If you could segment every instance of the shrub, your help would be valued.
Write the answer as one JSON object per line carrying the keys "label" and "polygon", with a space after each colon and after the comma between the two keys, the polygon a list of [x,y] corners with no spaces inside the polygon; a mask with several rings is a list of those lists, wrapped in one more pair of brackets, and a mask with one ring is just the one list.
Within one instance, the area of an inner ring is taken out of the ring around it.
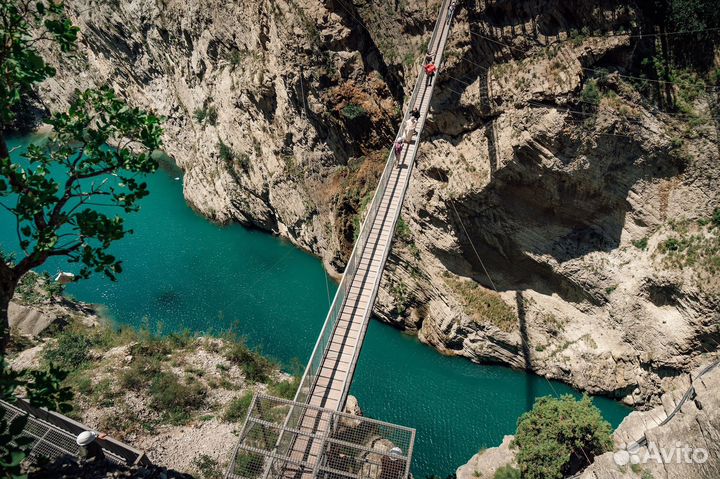
{"label": "shrub", "polygon": [[166,413],[166,417],[173,423],[178,424],[184,423],[188,418],[188,413],[199,408],[204,404],[206,392],[203,386],[196,381],[191,380],[186,383],[181,383],[175,374],[167,372],[161,372],[152,379],[150,388],[151,402],[151,406]]}
{"label": "shrub", "polygon": [[513,308],[506,304],[502,299],[498,293],[485,289],[472,280],[464,281],[448,277],[447,282],[459,297],[464,307],[465,313],[479,323],[489,323],[493,324],[503,331],[511,331],[516,329],[518,324],[517,316]]}
{"label": "shrub", "polygon": [[250,349],[247,345],[244,340],[236,340],[230,342],[226,347],[224,354],[226,359],[239,366],[242,370],[247,380],[253,382],[265,382],[269,380],[270,375],[275,369],[275,364],[258,351]]}
{"label": "shrub", "polygon": [[588,465],[595,456],[610,450],[612,446],[611,427],[603,418],[600,412],[586,395],[578,402],[572,395],[565,395],[559,398],[545,397],[537,399],[532,410],[522,415],[519,420],[516,436],[512,444],[519,449],[517,459],[522,477],[526,479],[559,479],[575,473]]}
{"label": "shrub", "polygon": [[72,371],[78,368],[87,361],[89,350],[89,341],[84,335],[71,332],[64,332],[59,335],[56,343],[45,350],[44,357],[45,361],[55,365],[66,371]]}
{"label": "shrub", "polygon": [[715,227],[720,227],[720,208],[716,208],[713,213],[712,217],[711,218],[712,225]]}
{"label": "shrub", "polygon": [[223,415],[223,420],[230,422],[236,422],[244,419],[252,402],[253,396],[251,392],[245,392],[245,393],[231,400],[227,406]]}
{"label": "shrub", "polygon": [[662,245],[662,249],[665,251],[673,251],[671,252],[677,251],[681,249],[681,243],[678,239],[674,238],[668,238]]}
{"label": "shrub", "polygon": [[412,234],[410,229],[406,222],[400,217],[397,222],[395,230],[395,234],[399,240],[409,243],[412,239]]}
{"label": "shrub", "polygon": [[292,378],[294,379],[277,382],[270,383],[269,390],[270,394],[279,397],[287,399],[293,399],[296,393],[300,383],[301,378],[300,376],[296,376]]}
{"label": "shrub", "polygon": [[349,120],[353,120],[367,115],[367,112],[361,106],[351,103],[344,107],[341,111],[342,116]]}
{"label": "shrub", "polygon": [[139,357],[134,359],[129,368],[124,371],[120,377],[120,383],[123,388],[129,389],[137,391],[147,386],[154,377],[161,372],[161,366],[160,361],[156,358],[151,358]]}
{"label": "shrub", "polygon": [[221,140],[220,139],[217,146],[220,158],[227,163],[232,163],[235,159],[235,153],[233,149]]}
{"label": "shrub", "polygon": [[508,464],[497,469],[493,477],[495,479],[521,479],[520,470]]}
{"label": "shrub", "polygon": [[597,84],[597,80],[591,79],[586,82],[582,91],[581,96],[581,100],[586,104],[591,105],[595,107],[600,104],[601,96],[600,91]]}
{"label": "shrub", "polygon": [[202,479],[222,479],[222,473],[218,461],[207,454],[201,454],[192,460],[192,465],[200,472]]}
{"label": "shrub", "polygon": [[639,240],[632,241],[633,246],[637,248],[642,250],[646,250],[648,245],[648,239],[649,238],[645,237]]}

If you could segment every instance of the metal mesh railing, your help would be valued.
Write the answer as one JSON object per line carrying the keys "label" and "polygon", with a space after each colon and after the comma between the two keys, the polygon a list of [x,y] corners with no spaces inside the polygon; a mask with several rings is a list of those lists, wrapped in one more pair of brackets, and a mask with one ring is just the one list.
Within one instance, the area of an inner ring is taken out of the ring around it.
{"label": "metal mesh railing", "polygon": [[227,477],[233,479],[325,477],[336,479],[406,479],[409,474],[415,430],[363,417],[258,394],[254,399],[241,434],[241,441],[236,449],[232,467]]}
{"label": "metal mesh railing", "polygon": [[[29,414],[27,423],[22,434],[32,439],[30,456],[39,459],[52,461],[61,457],[69,456],[77,459],[79,452],[79,447],[76,443],[76,435],[42,419]],[[28,413],[16,406],[0,400],[0,416],[9,423],[17,417]],[[128,464],[127,459],[104,448],[106,459],[117,464]]]}

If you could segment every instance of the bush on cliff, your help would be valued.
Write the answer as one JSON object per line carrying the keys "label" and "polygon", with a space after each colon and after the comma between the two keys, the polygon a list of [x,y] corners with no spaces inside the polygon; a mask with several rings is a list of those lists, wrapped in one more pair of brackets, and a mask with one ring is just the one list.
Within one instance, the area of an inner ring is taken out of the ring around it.
{"label": "bush on cliff", "polygon": [[522,415],[519,420],[516,436],[512,446],[519,448],[517,460],[523,479],[559,479],[578,472],[591,463],[594,457],[611,449],[612,445],[610,424],[604,420],[599,410],[592,403],[589,397],[585,396],[578,402],[572,395],[565,395],[559,398],[545,397],[537,399],[532,410]]}

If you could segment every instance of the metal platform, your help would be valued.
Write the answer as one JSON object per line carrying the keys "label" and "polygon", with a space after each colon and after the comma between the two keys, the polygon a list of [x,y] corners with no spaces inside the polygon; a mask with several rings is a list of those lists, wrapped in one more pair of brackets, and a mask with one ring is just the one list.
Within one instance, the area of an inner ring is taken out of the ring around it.
{"label": "metal platform", "polygon": [[[228,479],[291,478],[313,477],[343,479],[406,479],[409,474],[415,430],[363,417],[258,394],[254,399],[241,434],[241,440],[234,454],[233,465],[228,474]],[[308,429],[302,424],[313,417],[314,427]],[[297,451],[307,451],[306,446],[311,444],[313,449],[304,454]]]}

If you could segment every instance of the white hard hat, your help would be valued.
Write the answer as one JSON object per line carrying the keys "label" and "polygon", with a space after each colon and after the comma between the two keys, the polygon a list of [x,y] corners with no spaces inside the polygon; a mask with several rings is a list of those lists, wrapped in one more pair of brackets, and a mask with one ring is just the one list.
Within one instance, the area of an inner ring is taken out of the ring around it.
{"label": "white hard hat", "polygon": [[403,454],[402,449],[398,447],[394,447],[389,451],[389,455],[396,457],[401,457]]}
{"label": "white hard hat", "polygon": [[92,431],[84,431],[78,435],[76,439],[76,443],[80,446],[86,446],[94,441],[99,435],[99,433]]}

